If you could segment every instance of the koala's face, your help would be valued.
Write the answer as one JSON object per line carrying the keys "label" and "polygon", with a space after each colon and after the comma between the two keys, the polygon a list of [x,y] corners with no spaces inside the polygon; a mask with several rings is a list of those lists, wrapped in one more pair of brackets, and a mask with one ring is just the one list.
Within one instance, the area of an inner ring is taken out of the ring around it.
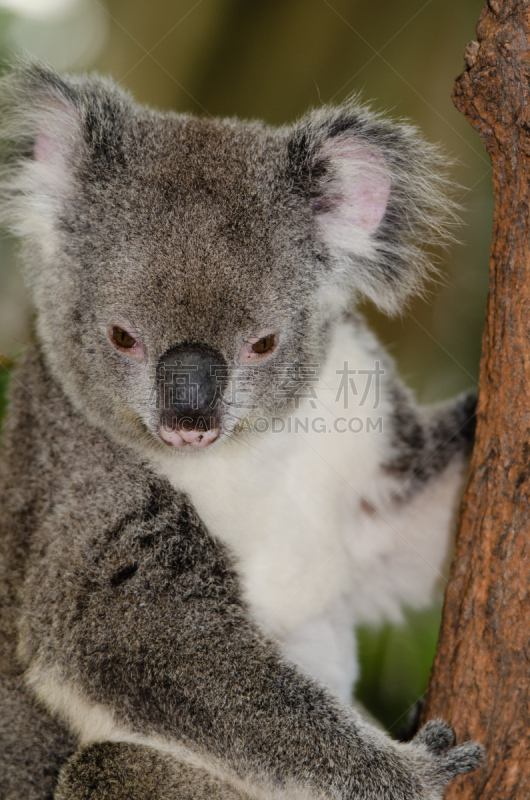
{"label": "koala's face", "polygon": [[19,161],[6,186],[25,198],[14,201],[13,227],[25,238],[29,275],[37,308],[37,328],[52,370],[76,408],[92,422],[128,441],[142,439],[150,445],[188,451],[205,449],[224,436],[238,435],[256,415],[279,412],[299,386],[302,366],[323,364],[331,330],[354,291],[363,291],[389,310],[418,285],[426,256],[414,247],[413,236],[439,226],[440,197],[434,181],[427,194],[423,173],[434,157],[408,127],[390,125],[357,108],[318,112],[291,129],[273,130],[260,125],[157,114],[139,108],[113,87],[99,81],[63,81],[53,74],[34,66],[7,82],[7,93],[14,95],[13,118],[19,125],[18,140],[31,155]]}
{"label": "koala's face", "polygon": [[[321,361],[328,330],[322,307],[323,282],[315,279],[319,250],[311,234],[310,208],[301,201],[296,187],[289,187],[287,143],[282,135],[271,135],[259,128],[182,118],[162,119],[136,119],[134,135],[127,147],[126,163],[109,171],[107,179],[83,184],[79,194],[66,209],[62,224],[68,246],[67,270],[75,262],[78,280],[65,300],[72,310],[67,326],[59,321],[54,351],[61,347],[66,326],[79,346],[67,369],[89,383],[97,363],[98,380],[83,391],[91,406],[108,409],[176,449],[204,449],[220,437],[237,434],[249,417],[271,412],[286,401],[278,386],[292,365]],[[89,363],[79,352],[90,353]],[[100,397],[103,385],[107,401]]]}

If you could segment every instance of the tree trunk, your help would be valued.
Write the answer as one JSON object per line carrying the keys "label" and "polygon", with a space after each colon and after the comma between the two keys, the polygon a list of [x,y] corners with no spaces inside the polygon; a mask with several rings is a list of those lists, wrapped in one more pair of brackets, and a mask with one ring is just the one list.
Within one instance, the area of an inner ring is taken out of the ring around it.
{"label": "tree trunk", "polygon": [[482,769],[453,783],[446,796],[452,800],[505,800],[530,798],[530,724],[528,696],[530,683],[530,310],[530,0],[488,0],[477,25],[477,41],[467,45],[465,71],[457,81],[453,96],[454,103],[479,133],[492,161],[495,208],[490,266],[491,281],[481,361],[477,433],[468,488],[464,497],[452,571],[446,594],[440,640],[426,696],[423,718],[443,717],[454,725],[459,739],[474,738],[484,743],[488,755]]}

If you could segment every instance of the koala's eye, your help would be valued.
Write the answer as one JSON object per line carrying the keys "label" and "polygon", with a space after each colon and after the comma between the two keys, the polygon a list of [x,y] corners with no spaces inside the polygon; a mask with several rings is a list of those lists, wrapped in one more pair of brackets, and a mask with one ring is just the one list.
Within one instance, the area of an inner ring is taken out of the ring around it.
{"label": "koala's eye", "polygon": [[121,328],[117,326],[113,326],[112,331],[112,337],[115,344],[122,348],[130,349],[136,346],[137,340],[131,336],[128,332]]}
{"label": "koala's eye", "polygon": [[272,334],[258,340],[251,345],[251,350],[255,353],[260,355],[268,352],[274,348],[276,344],[276,336]]}
{"label": "koala's eye", "polygon": [[265,361],[276,349],[280,340],[280,336],[278,332],[271,332],[270,328],[261,331],[262,336],[258,335],[249,339],[238,355],[243,364],[252,362]]}
{"label": "koala's eye", "polygon": [[275,351],[279,343],[280,337],[279,332],[272,332],[271,329],[262,329],[256,336],[249,338],[244,346],[240,351],[239,358],[242,363],[250,363],[265,360]]}
{"label": "koala's eye", "polygon": [[[142,341],[133,324],[125,321],[127,328],[122,327],[121,324],[110,324],[107,333],[109,342],[124,358],[140,363],[146,359],[147,354],[146,347]],[[118,318],[117,322],[122,322]]]}

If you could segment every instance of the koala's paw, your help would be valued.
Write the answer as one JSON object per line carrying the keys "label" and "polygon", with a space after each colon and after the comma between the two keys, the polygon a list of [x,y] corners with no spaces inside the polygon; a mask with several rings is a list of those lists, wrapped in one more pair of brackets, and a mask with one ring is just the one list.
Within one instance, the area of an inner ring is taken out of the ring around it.
{"label": "koala's paw", "polygon": [[426,798],[438,798],[449,781],[458,776],[466,774],[477,768],[484,759],[484,749],[481,744],[471,741],[457,745],[453,729],[441,720],[433,720],[426,723],[406,747],[411,748],[411,752],[416,751],[414,759],[418,763],[420,775],[428,793]]}

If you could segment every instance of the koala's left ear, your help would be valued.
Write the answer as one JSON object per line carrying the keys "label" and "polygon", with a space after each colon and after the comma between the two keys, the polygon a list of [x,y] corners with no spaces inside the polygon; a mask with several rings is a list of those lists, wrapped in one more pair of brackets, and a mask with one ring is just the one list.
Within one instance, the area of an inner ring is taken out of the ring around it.
{"label": "koala's left ear", "polygon": [[295,129],[289,142],[290,175],[296,189],[310,206],[316,239],[323,245],[338,278],[364,294],[389,314],[398,311],[408,296],[421,290],[424,278],[432,267],[429,246],[448,241],[451,226],[456,223],[455,206],[448,198],[449,183],[444,174],[447,162],[437,148],[424,142],[412,126],[388,121],[360,106],[351,104],[337,109],[326,108],[308,115]]}
{"label": "koala's left ear", "polygon": [[1,151],[0,182],[0,221],[20,236],[44,243],[66,203],[89,183],[97,180],[104,181],[109,174],[123,166],[122,141],[126,129],[130,102],[127,95],[103,79],[93,78],[63,78],[48,67],[32,60],[20,60],[0,79],[0,147]]}

